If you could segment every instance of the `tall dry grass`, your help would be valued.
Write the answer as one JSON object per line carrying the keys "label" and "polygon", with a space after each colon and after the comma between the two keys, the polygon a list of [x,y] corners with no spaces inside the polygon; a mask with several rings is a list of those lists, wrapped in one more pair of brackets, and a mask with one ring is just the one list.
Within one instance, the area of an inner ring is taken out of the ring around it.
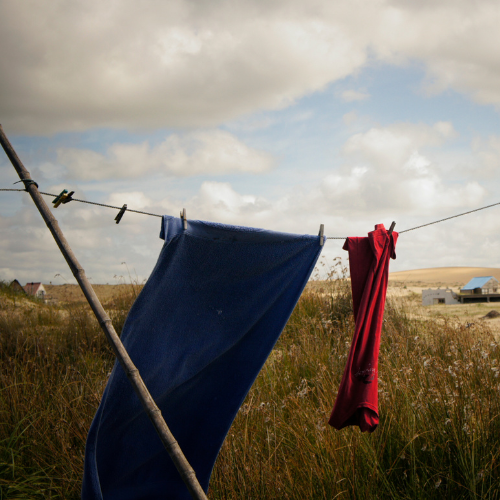
{"label": "tall dry grass", "polygon": [[[338,263],[326,282],[312,284],[299,302],[285,330],[237,416],[216,463],[208,497],[215,499],[255,499],[490,498],[500,498],[499,452],[500,448],[500,349],[487,327],[477,324],[469,328],[445,319],[432,322],[411,318],[411,306],[403,302],[387,303],[379,368],[380,427],[371,435],[350,427],[338,432],[327,425],[350,345],[353,329],[349,285]],[[3,286],[0,320],[0,498],[79,498],[85,437],[114,360],[101,331],[84,304],[53,307],[41,304],[20,307]],[[108,305],[119,331],[134,297],[130,294]]]}
{"label": "tall dry grass", "polygon": [[[61,307],[49,306],[35,300],[26,299],[3,286],[0,289],[1,308],[0,319],[0,499],[79,498],[86,435],[113,363],[113,355],[96,321],[85,304],[67,304]],[[116,327],[120,330],[132,301],[132,294],[127,295],[108,305]]]}
{"label": "tall dry grass", "polygon": [[211,486],[212,499],[334,499],[365,499],[500,498],[500,471],[498,467],[500,450],[500,349],[486,325],[465,326],[443,321],[428,322],[409,318],[409,303],[389,302],[386,308],[379,368],[379,395],[380,425],[373,434],[361,434],[357,428],[333,429],[327,424],[345,364],[354,328],[350,307],[349,285],[344,275],[332,276],[331,288],[304,295],[235,421],[217,462]]}

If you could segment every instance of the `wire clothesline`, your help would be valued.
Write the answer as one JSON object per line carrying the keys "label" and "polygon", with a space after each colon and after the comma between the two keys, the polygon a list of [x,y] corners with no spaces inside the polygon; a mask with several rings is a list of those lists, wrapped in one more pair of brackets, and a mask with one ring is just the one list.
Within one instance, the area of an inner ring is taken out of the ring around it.
{"label": "wire clothesline", "polygon": [[[66,201],[73,201],[109,208],[121,211],[124,213],[125,211],[162,218],[163,216],[158,214],[135,210],[127,208],[126,205],[122,206],[122,207],[85,200],[78,199],[71,197]],[[476,212],[499,205],[500,205],[500,201],[489,205],[451,216],[424,224],[397,232],[400,234],[404,233],[442,222],[455,218]],[[26,192],[26,189],[15,189],[11,188],[9,189],[2,188],[0,191],[5,191]],[[40,191],[40,194],[48,196],[57,197],[62,196],[55,194]],[[348,237],[339,237],[327,236],[326,239],[333,239],[344,240]]]}
{"label": "wire clothesline", "polygon": [[[71,197],[70,201],[74,201],[103,207],[120,210],[124,207],[119,207],[101,203],[78,199]],[[157,217],[162,217],[162,215],[141,211],[126,208],[125,210],[130,212]],[[16,191],[25,192],[25,189],[0,189],[0,191]],[[43,195],[57,197],[60,195],[39,191]]]}

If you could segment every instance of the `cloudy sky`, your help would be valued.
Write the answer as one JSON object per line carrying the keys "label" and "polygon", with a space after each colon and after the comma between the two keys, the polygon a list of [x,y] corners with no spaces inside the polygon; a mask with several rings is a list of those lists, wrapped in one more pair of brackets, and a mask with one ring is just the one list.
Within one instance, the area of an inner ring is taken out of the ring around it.
{"label": "cloudy sky", "polygon": [[[400,230],[500,201],[500,3],[496,0],[423,0],[307,0],[195,0],[144,1],[120,0],[0,0],[0,123],[42,191],[58,193],[64,188],[76,191],[75,197],[156,213],[177,215],[184,206],[189,218],[316,235],[322,222],[328,236],[363,236],[379,222],[389,226],[393,219]],[[161,248],[158,218],[128,213],[117,226],[113,210],[70,202],[54,211],[74,251],[94,283],[110,283],[148,278]],[[391,271],[446,266],[500,267],[500,206],[402,235]],[[62,283],[74,280],[28,195],[0,192],[0,279]],[[10,188],[18,178],[4,153],[0,151],[0,188]],[[324,257],[346,256],[340,240],[327,241]]]}

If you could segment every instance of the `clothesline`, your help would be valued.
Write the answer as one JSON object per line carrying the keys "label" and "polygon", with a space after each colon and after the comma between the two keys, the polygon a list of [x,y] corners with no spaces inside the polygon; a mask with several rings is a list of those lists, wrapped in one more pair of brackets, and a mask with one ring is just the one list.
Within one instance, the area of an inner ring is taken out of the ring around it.
{"label": "clothesline", "polygon": [[[483,210],[495,206],[500,205],[500,201],[496,203],[492,204],[455,215],[420,225],[406,230],[398,231],[399,234],[401,234],[445,221],[462,216]],[[122,214],[126,211],[156,217],[163,217],[162,215],[158,214],[135,210],[127,208],[126,205],[121,207],[95,202],[73,198],[71,197],[66,201],[74,201],[99,206],[113,209],[121,211]],[[60,195],[40,191],[40,194],[48,196],[57,197],[62,196]],[[8,191],[23,192],[27,189],[7,189],[0,189],[0,191]],[[329,236],[325,239],[333,239],[344,240],[348,237],[337,237]]]}
{"label": "clothesline", "polygon": [[[74,201],[103,207],[120,210],[124,207],[119,207],[101,203],[84,200],[74,198],[70,197],[72,198],[68,201]],[[126,208],[125,210],[130,212],[142,214],[162,218],[162,215],[141,211]],[[60,195],[39,191],[43,195],[54,197],[58,197]],[[18,191],[23,192],[27,190],[23,189],[0,189],[0,191]]]}

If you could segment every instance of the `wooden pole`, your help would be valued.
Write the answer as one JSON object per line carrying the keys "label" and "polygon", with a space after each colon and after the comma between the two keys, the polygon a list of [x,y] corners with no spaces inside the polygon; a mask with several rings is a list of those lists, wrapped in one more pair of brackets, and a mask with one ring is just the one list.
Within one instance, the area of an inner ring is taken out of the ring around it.
{"label": "wooden pole", "polygon": [[[168,427],[160,411],[146,387],[138,371],[122,343],[113,326],[111,320],[105,311],[86,276],[84,270],[79,263],[63,234],[55,218],[39,192],[37,185],[33,182],[24,182],[26,188],[33,200],[82,290],[90,306],[101,326],[119,361],[162,441],[194,500],[208,500],[196,477],[195,472],[188,462],[181,449]],[[2,146],[22,181],[31,181],[30,173],[26,169],[18,157],[0,125],[0,141]]]}

